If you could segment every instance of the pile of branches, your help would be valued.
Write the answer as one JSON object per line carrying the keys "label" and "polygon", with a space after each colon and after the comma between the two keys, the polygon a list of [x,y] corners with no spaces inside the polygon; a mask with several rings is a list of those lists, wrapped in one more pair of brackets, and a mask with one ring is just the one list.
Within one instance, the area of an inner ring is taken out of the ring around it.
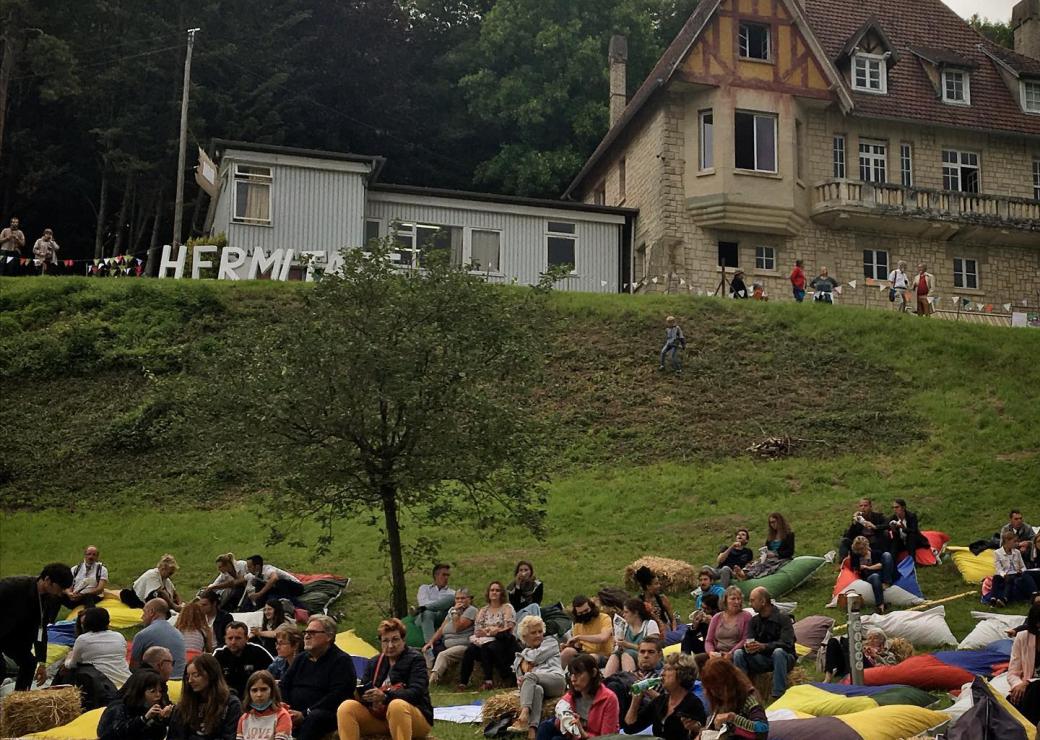
{"label": "pile of branches", "polygon": [[779,459],[793,454],[799,443],[810,443],[827,444],[820,440],[812,440],[795,438],[786,435],[769,437],[753,444],[746,451],[758,457],[769,459]]}

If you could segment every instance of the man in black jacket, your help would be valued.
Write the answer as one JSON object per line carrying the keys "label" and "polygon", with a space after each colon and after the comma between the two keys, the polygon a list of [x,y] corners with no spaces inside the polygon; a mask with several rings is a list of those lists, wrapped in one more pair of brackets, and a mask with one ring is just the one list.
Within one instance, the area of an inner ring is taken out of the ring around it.
{"label": "man in black jacket", "polygon": [[52,563],[45,566],[38,577],[16,576],[0,579],[0,604],[4,605],[0,611],[0,661],[6,656],[12,659],[19,668],[16,680],[16,690],[23,691],[30,688],[34,675],[39,685],[46,677],[47,626],[56,620],[64,591],[72,586],[73,578],[70,567],[60,563]]}
{"label": "man in black jacket", "polygon": [[756,587],[751,592],[749,600],[756,613],[749,622],[748,639],[744,647],[733,652],[733,664],[750,676],[773,671],[773,697],[777,698],[785,693],[787,686],[787,675],[796,662],[795,637],[791,616],[781,613],[773,603],[770,593],[763,587]]}
{"label": "man in black jacket", "polygon": [[839,546],[838,563],[841,564],[850,551],[853,540],[858,536],[865,536],[869,542],[873,561],[882,563],[882,583],[890,586],[895,578],[895,565],[891,550],[890,528],[888,520],[883,513],[873,511],[872,500],[868,498],[861,498],[858,503],[856,512],[853,516],[851,525],[844,534]]}
{"label": "man in black jacket", "polygon": [[213,590],[205,590],[199,597],[199,604],[210,623],[213,633],[216,647],[221,647],[225,645],[226,630],[233,620],[231,614],[220,608],[220,594]]}
{"label": "man in black jacket", "polygon": [[248,642],[248,626],[241,622],[233,621],[225,629],[225,645],[213,652],[213,656],[220,663],[227,685],[242,701],[249,701],[245,690],[248,679],[255,671],[266,670],[273,661],[273,656],[259,644]]}
{"label": "man in black jacket", "polygon": [[336,622],[328,616],[318,615],[310,618],[304,633],[304,652],[295,659],[280,684],[283,701],[289,705],[294,728],[294,736],[299,740],[320,740],[337,728],[336,712],[340,704],[353,696],[357,685],[356,673],[352,658],[335,644]]}

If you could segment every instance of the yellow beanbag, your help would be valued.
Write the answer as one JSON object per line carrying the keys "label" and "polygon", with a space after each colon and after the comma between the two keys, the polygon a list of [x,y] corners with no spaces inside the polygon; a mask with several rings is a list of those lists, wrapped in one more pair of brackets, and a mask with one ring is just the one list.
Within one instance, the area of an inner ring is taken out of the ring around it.
{"label": "yellow beanbag", "polygon": [[879,708],[877,702],[868,696],[856,697],[849,697],[829,692],[811,685],[805,684],[792,686],[778,699],[770,705],[770,710],[787,709],[815,716],[832,716],[845,715]]}
{"label": "yellow beanbag", "polygon": [[49,643],[47,647],[46,660],[46,665],[51,665],[58,661],[63,660],[71,650],[71,647],[64,645],[51,644]]}
{"label": "yellow beanbag", "polygon": [[101,716],[105,708],[98,708],[83,714],[68,724],[52,729],[30,734],[24,737],[39,740],[97,740],[98,735],[97,730]]}
{"label": "yellow beanbag", "polygon": [[362,658],[370,658],[378,655],[378,650],[356,635],[355,630],[351,629],[337,634],[335,640],[335,644],[342,650],[350,655]]}
{"label": "yellow beanbag", "polygon": [[182,680],[169,680],[167,683],[168,694],[171,702],[175,704],[180,700],[182,688]]}
{"label": "yellow beanbag", "polygon": [[[141,623],[143,609],[132,608],[124,604],[117,598],[107,596],[95,605],[99,608],[104,608],[109,612],[111,629],[118,630],[135,626]],[[67,619],[74,620],[83,607],[77,607],[68,614]]]}
{"label": "yellow beanbag", "polygon": [[975,556],[967,547],[955,546],[947,546],[946,550],[952,554],[953,562],[965,581],[970,584],[980,583],[986,578],[995,575],[995,563],[994,550],[986,550]]}
{"label": "yellow beanbag", "polygon": [[840,719],[861,735],[864,740],[900,740],[913,737],[926,730],[949,720],[948,714],[910,705],[889,705],[841,716]]}

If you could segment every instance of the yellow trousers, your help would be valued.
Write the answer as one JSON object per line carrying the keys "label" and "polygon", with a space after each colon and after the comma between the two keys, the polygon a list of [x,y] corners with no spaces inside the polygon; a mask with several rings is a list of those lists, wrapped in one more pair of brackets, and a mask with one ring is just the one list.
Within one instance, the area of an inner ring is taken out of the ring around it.
{"label": "yellow trousers", "polygon": [[394,699],[387,705],[386,720],[376,718],[363,704],[354,700],[344,701],[337,710],[337,720],[339,740],[360,740],[362,736],[388,735],[394,740],[409,740],[426,737],[430,732],[431,726],[419,710],[404,700]]}

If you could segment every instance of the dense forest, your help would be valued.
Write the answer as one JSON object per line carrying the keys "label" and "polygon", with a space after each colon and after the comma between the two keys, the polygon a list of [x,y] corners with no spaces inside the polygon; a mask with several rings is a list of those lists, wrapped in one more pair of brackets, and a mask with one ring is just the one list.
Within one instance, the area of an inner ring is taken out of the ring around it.
{"label": "dense forest", "polygon": [[[629,37],[629,89],[638,85],[696,5],[696,0],[204,0],[146,3],[123,0],[2,0],[0,14],[0,221],[19,215],[28,238],[34,241],[45,226],[53,227],[65,259],[138,253],[171,240],[180,102],[188,28],[198,27],[192,63],[187,167],[194,165],[196,144],[207,150],[214,137],[387,156],[386,181],[553,197],[559,194],[604,133],[607,122],[607,45],[614,32]],[[196,232],[203,222],[206,204],[190,175],[187,179],[183,240]],[[981,30],[1006,43],[1007,25],[978,23]]]}

